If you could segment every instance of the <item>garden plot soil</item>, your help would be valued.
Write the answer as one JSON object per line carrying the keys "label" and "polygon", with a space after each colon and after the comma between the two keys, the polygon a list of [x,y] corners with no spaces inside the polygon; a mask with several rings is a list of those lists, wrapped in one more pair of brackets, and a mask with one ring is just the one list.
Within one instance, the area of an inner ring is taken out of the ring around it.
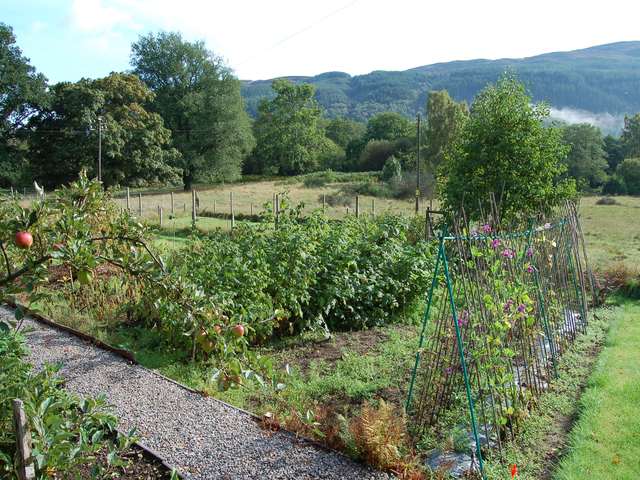
{"label": "garden plot soil", "polygon": [[278,352],[279,356],[286,357],[288,363],[305,374],[313,363],[324,362],[329,368],[343,358],[344,352],[359,354],[368,354],[376,351],[381,343],[388,339],[390,330],[374,329],[358,331],[334,333],[330,339],[313,342],[299,343],[290,346]]}
{"label": "garden plot soil", "polygon": [[[25,322],[25,330],[30,350],[30,360],[37,368],[46,363],[61,364],[60,372],[69,390],[84,396],[104,394],[120,419],[120,428],[127,430],[135,427],[142,443],[159,454],[167,464],[175,467],[190,479],[296,479],[378,479],[391,478],[388,474],[375,471],[355,462],[344,456],[303,441],[286,432],[267,432],[248,414],[214,399],[193,392],[140,366],[131,364],[122,358],[69,334],[28,318]],[[14,312],[0,307],[0,315],[12,316]]]}

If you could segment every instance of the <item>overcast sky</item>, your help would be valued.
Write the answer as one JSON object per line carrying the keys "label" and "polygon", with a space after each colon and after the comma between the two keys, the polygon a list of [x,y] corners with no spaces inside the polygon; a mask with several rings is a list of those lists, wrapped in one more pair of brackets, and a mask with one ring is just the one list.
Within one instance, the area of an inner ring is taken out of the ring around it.
{"label": "overcast sky", "polygon": [[189,40],[203,39],[210,50],[223,57],[241,79],[264,79],[287,75],[312,75],[327,71],[344,71],[355,75],[375,70],[400,70],[437,62],[476,58],[524,57],[552,51],[571,50],[611,42],[640,39],[640,3],[635,0],[529,0],[438,0],[228,0],[0,0],[0,20],[14,27],[19,45],[35,67],[53,81],[76,80],[82,77],[97,77],[129,68],[130,45],[139,35],[158,30],[178,30]]}

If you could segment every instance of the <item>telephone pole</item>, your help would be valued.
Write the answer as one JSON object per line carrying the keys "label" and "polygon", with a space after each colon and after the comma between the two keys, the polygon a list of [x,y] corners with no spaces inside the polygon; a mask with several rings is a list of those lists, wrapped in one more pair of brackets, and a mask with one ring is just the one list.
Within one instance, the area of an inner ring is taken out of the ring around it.
{"label": "telephone pole", "polygon": [[417,215],[419,212],[419,204],[421,192],[420,191],[420,164],[421,150],[420,152],[421,144],[421,117],[419,112],[417,115],[417,152],[416,167],[417,171],[416,184],[416,188],[415,211]]}

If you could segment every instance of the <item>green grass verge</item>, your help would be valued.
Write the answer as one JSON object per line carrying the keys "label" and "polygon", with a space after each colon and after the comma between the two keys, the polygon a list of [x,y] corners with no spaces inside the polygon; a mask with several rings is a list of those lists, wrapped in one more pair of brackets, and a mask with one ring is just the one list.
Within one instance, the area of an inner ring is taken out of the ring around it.
{"label": "green grass verge", "polygon": [[635,480],[640,478],[640,303],[626,303],[619,310],[612,322],[607,341],[580,402],[580,417],[570,434],[568,455],[564,458],[554,478],[558,480],[578,480],[590,478],[601,480]]}

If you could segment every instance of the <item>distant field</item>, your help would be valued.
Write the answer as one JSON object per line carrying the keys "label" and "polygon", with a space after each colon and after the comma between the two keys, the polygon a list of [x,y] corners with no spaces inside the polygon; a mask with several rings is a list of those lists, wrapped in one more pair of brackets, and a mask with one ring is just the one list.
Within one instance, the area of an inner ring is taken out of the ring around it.
{"label": "distant field", "polygon": [[596,201],[601,197],[584,197],[580,205],[581,218],[590,259],[595,269],[603,269],[612,264],[621,262],[630,268],[638,268],[640,264],[640,197],[615,197],[619,205],[596,205]]}

